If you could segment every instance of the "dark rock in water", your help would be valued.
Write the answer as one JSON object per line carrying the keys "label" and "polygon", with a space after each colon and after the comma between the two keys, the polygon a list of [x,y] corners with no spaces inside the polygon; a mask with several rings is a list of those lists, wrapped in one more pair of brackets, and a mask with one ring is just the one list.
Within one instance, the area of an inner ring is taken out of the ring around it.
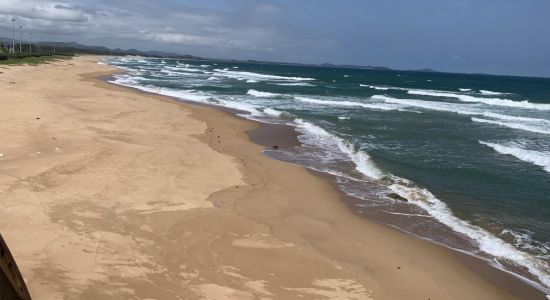
{"label": "dark rock in water", "polygon": [[408,202],[409,201],[405,198],[395,193],[391,193],[387,195],[389,197],[395,200],[404,201],[404,202]]}
{"label": "dark rock in water", "polygon": [[273,145],[273,147],[272,145],[273,149],[277,150],[278,148],[279,150],[279,146],[277,145]]}

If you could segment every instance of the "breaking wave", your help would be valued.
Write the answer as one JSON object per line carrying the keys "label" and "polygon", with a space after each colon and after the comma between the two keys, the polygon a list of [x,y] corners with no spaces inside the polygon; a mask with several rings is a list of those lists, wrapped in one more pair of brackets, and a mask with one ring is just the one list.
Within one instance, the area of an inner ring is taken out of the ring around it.
{"label": "breaking wave", "polygon": [[349,101],[341,100],[343,101],[326,100],[322,100],[304,97],[293,97],[297,100],[302,102],[315,104],[322,105],[326,105],[344,107],[361,107],[370,109],[381,110],[393,110],[398,109],[398,107],[385,105],[381,104],[372,104],[359,102]]}
{"label": "breaking wave", "polygon": [[532,103],[526,100],[522,101],[516,101],[508,99],[475,97],[470,95],[450,93],[446,92],[431,91],[423,90],[408,90],[407,94],[439,97],[454,98],[464,102],[483,103],[489,105],[509,107],[538,110],[550,110],[550,104]]}
{"label": "breaking wave", "polygon": [[252,89],[249,89],[247,93],[247,94],[252,96],[257,97],[263,98],[266,97],[266,98],[279,96],[280,94],[273,93],[260,91]]}
{"label": "breaking wave", "polygon": [[492,120],[478,118],[472,117],[471,120],[475,122],[492,124],[510,128],[515,129],[527,131],[536,133],[545,134],[550,134],[550,128],[546,129],[522,123],[516,123],[508,121],[507,122]]}
{"label": "breaking wave", "polygon": [[234,71],[223,69],[214,69],[215,75],[240,80],[258,80],[256,81],[262,80],[267,81],[265,80],[280,81],[314,81],[314,78],[295,77],[291,77],[272,75],[262,74],[258,73],[241,71]]}
{"label": "breaking wave", "polygon": [[478,142],[481,144],[490,147],[500,154],[509,155],[516,157],[516,158],[543,168],[546,172],[550,173],[550,152],[545,152],[525,149],[515,146],[511,146],[481,141]]}

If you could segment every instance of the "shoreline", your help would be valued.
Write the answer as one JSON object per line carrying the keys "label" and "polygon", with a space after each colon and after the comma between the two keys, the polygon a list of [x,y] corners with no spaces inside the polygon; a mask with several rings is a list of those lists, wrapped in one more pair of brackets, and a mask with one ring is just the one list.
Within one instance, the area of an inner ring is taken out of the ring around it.
{"label": "shoreline", "polygon": [[[360,203],[361,199],[347,194],[337,186],[334,175],[311,169],[292,162],[286,161],[266,154],[262,151],[261,155],[271,159],[303,168],[307,172],[328,182],[340,196],[340,201],[349,208],[350,213],[368,222],[373,222],[395,231],[442,248],[451,253],[462,263],[476,273],[482,274],[486,280],[525,299],[546,298],[545,292],[539,289],[541,285],[532,278],[523,277],[519,274],[491,264],[491,259],[487,256],[480,256],[457,248],[453,248],[441,242],[436,241],[429,238],[420,236],[394,225],[390,222],[362,214],[354,209],[354,203]],[[262,149],[271,151],[273,145],[282,146],[281,149],[301,145],[297,138],[300,134],[290,125],[273,124],[250,119],[240,115],[248,112],[232,108],[198,102],[181,98],[159,94],[109,82],[113,74],[125,74],[124,70],[114,67],[119,70],[106,76],[99,76],[98,79],[110,85],[156,97],[164,97],[176,102],[193,107],[202,107],[220,111],[233,117],[257,125],[258,127],[246,132],[250,141],[266,148]]]}
{"label": "shoreline", "polygon": [[[336,176],[301,165],[269,154],[273,150],[278,150],[271,147],[275,145],[283,150],[300,145],[298,138],[300,134],[293,125],[277,124],[263,122],[245,117],[249,112],[242,110],[211,104],[203,103],[176,97],[164,95],[110,82],[115,79],[113,74],[126,74],[125,70],[114,67],[118,71],[105,76],[97,77],[105,83],[147,95],[165,97],[174,101],[188,105],[208,108],[221,111],[241,120],[256,124],[259,128],[246,132],[252,142],[265,147],[261,155],[269,158],[303,168],[311,174],[324,179],[340,194],[341,201],[345,203],[352,213],[369,222],[380,224],[398,232],[443,248],[449,251],[473,270],[485,274],[487,279],[499,286],[513,291],[527,287],[536,291],[530,294],[533,297],[545,296],[547,292],[542,284],[536,281],[534,275],[513,265],[497,266],[489,255],[472,253],[477,249],[472,248],[471,251],[453,247],[427,236],[423,236],[417,233],[402,228],[411,222],[386,214],[366,214],[359,211],[358,206],[363,200],[344,192],[336,182]],[[472,247],[467,238],[462,236],[444,224],[439,224],[443,227],[442,234],[446,230],[450,230],[456,235],[455,239],[466,247]],[[393,221],[386,220],[389,216]]]}
{"label": "shoreline", "polygon": [[[8,103],[14,107],[45,106],[43,120],[66,120],[67,128],[51,123],[33,129],[42,133],[54,127],[62,137],[42,141],[41,146],[60,143],[61,153],[52,152],[51,157],[41,157],[41,166],[52,165],[49,170],[36,170],[24,167],[29,159],[12,157],[18,148],[8,151],[7,160],[0,160],[2,173],[18,168],[18,178],[33,178],[31,189],[10,183],[14,179],[2,177],[3,194],[9,201],[9,211],[0,214],[5,220],[0,227],[30,287],[31,294],[56,298],[61,291],[86,298],[110,298],[114,296],[132,298],[156,297],[169,298],[181,297],[210,299],[223,298],[302,298],[383,299],[545,299],[542,293],[516,278],[499,283],[491,282],[477,270],[458,258],[456,253],[356,215],[342,198],[342,194],[325,178],[314,176],[305,168],[275,160],[260,154],[264,147],[252,142],[248,132],[263,127],[255,122],[239,118],[224,110],[153,94],[104,82],[96,78],[102,74],[114,73],[113,68],[96,64],[94,57],[84,56],[71,61],[38,68],[35,81],[42,80],[44,90],[35,90],[43,99],[21,98],[25,103]],[[53,81],[62,69],[69,82],[76,79],[74,91],[63,90],[63,86]],[[285,135],[284,129],[263,129],[256,139],[272,135]],[[42,232],[47,235],[29,245],[17,236],[35,236]],[[25,144],[14,138],[27,121],[10,128],[14,144]],[[22,217],[30,211],[39,211],[47,216],[28,220]],[[86,245],[98,243],[103,252],[88,253]],[[291,145],[292,138],[287,136],[276,142]],[[39,204],[23,200],[29,197],[40,199]],[[88,268],[79,267],[93,257]],[[100,193],[95,192],[96,186],[106,186]],[[72,195],[62,192],[76,187]],[[37,156],[51,154],[44,149]],[[47,271],[58,270],[62,277]],[[198,187],[199,179],[206,185]],[[177,189],[170,185],[185,185]],[[162,185],[168,179],[172,184]]]}

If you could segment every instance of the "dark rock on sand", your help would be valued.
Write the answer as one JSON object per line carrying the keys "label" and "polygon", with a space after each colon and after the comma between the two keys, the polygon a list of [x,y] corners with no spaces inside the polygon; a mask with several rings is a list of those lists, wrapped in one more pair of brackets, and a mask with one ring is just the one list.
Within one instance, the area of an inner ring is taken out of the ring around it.
{"label": "dark rock on sand", "polygon": [[389,197],[395,200],[404,201],[404,202],[408,202],[409,201],[405,198],[395,193],[391,193],[387,195]]}

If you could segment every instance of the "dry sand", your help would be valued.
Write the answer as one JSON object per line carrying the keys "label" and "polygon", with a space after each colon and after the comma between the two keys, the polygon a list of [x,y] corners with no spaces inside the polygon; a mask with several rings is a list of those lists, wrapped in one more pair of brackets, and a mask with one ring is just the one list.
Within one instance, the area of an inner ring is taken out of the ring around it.
{"label": "dry sand", "polygon": [[263,157],[260,153],[263,147],[251,142],[246,133],[259,125],[211,108],[177,102],[165,97],[155,96],[104,83],[96,78],[116,71],[110,67],[96,63],[97,57],[83,56],[74,59],[36,66],[19,66],[0,69],[0,125],[0,229],[17,261],[34,299],[424,299],[513,299],[543,296],[528,289],[530,294],[516,293],[481,276],[449,250],[414,238],[387,227],[367,221],[353,214],[330,183],[300,167]]}

